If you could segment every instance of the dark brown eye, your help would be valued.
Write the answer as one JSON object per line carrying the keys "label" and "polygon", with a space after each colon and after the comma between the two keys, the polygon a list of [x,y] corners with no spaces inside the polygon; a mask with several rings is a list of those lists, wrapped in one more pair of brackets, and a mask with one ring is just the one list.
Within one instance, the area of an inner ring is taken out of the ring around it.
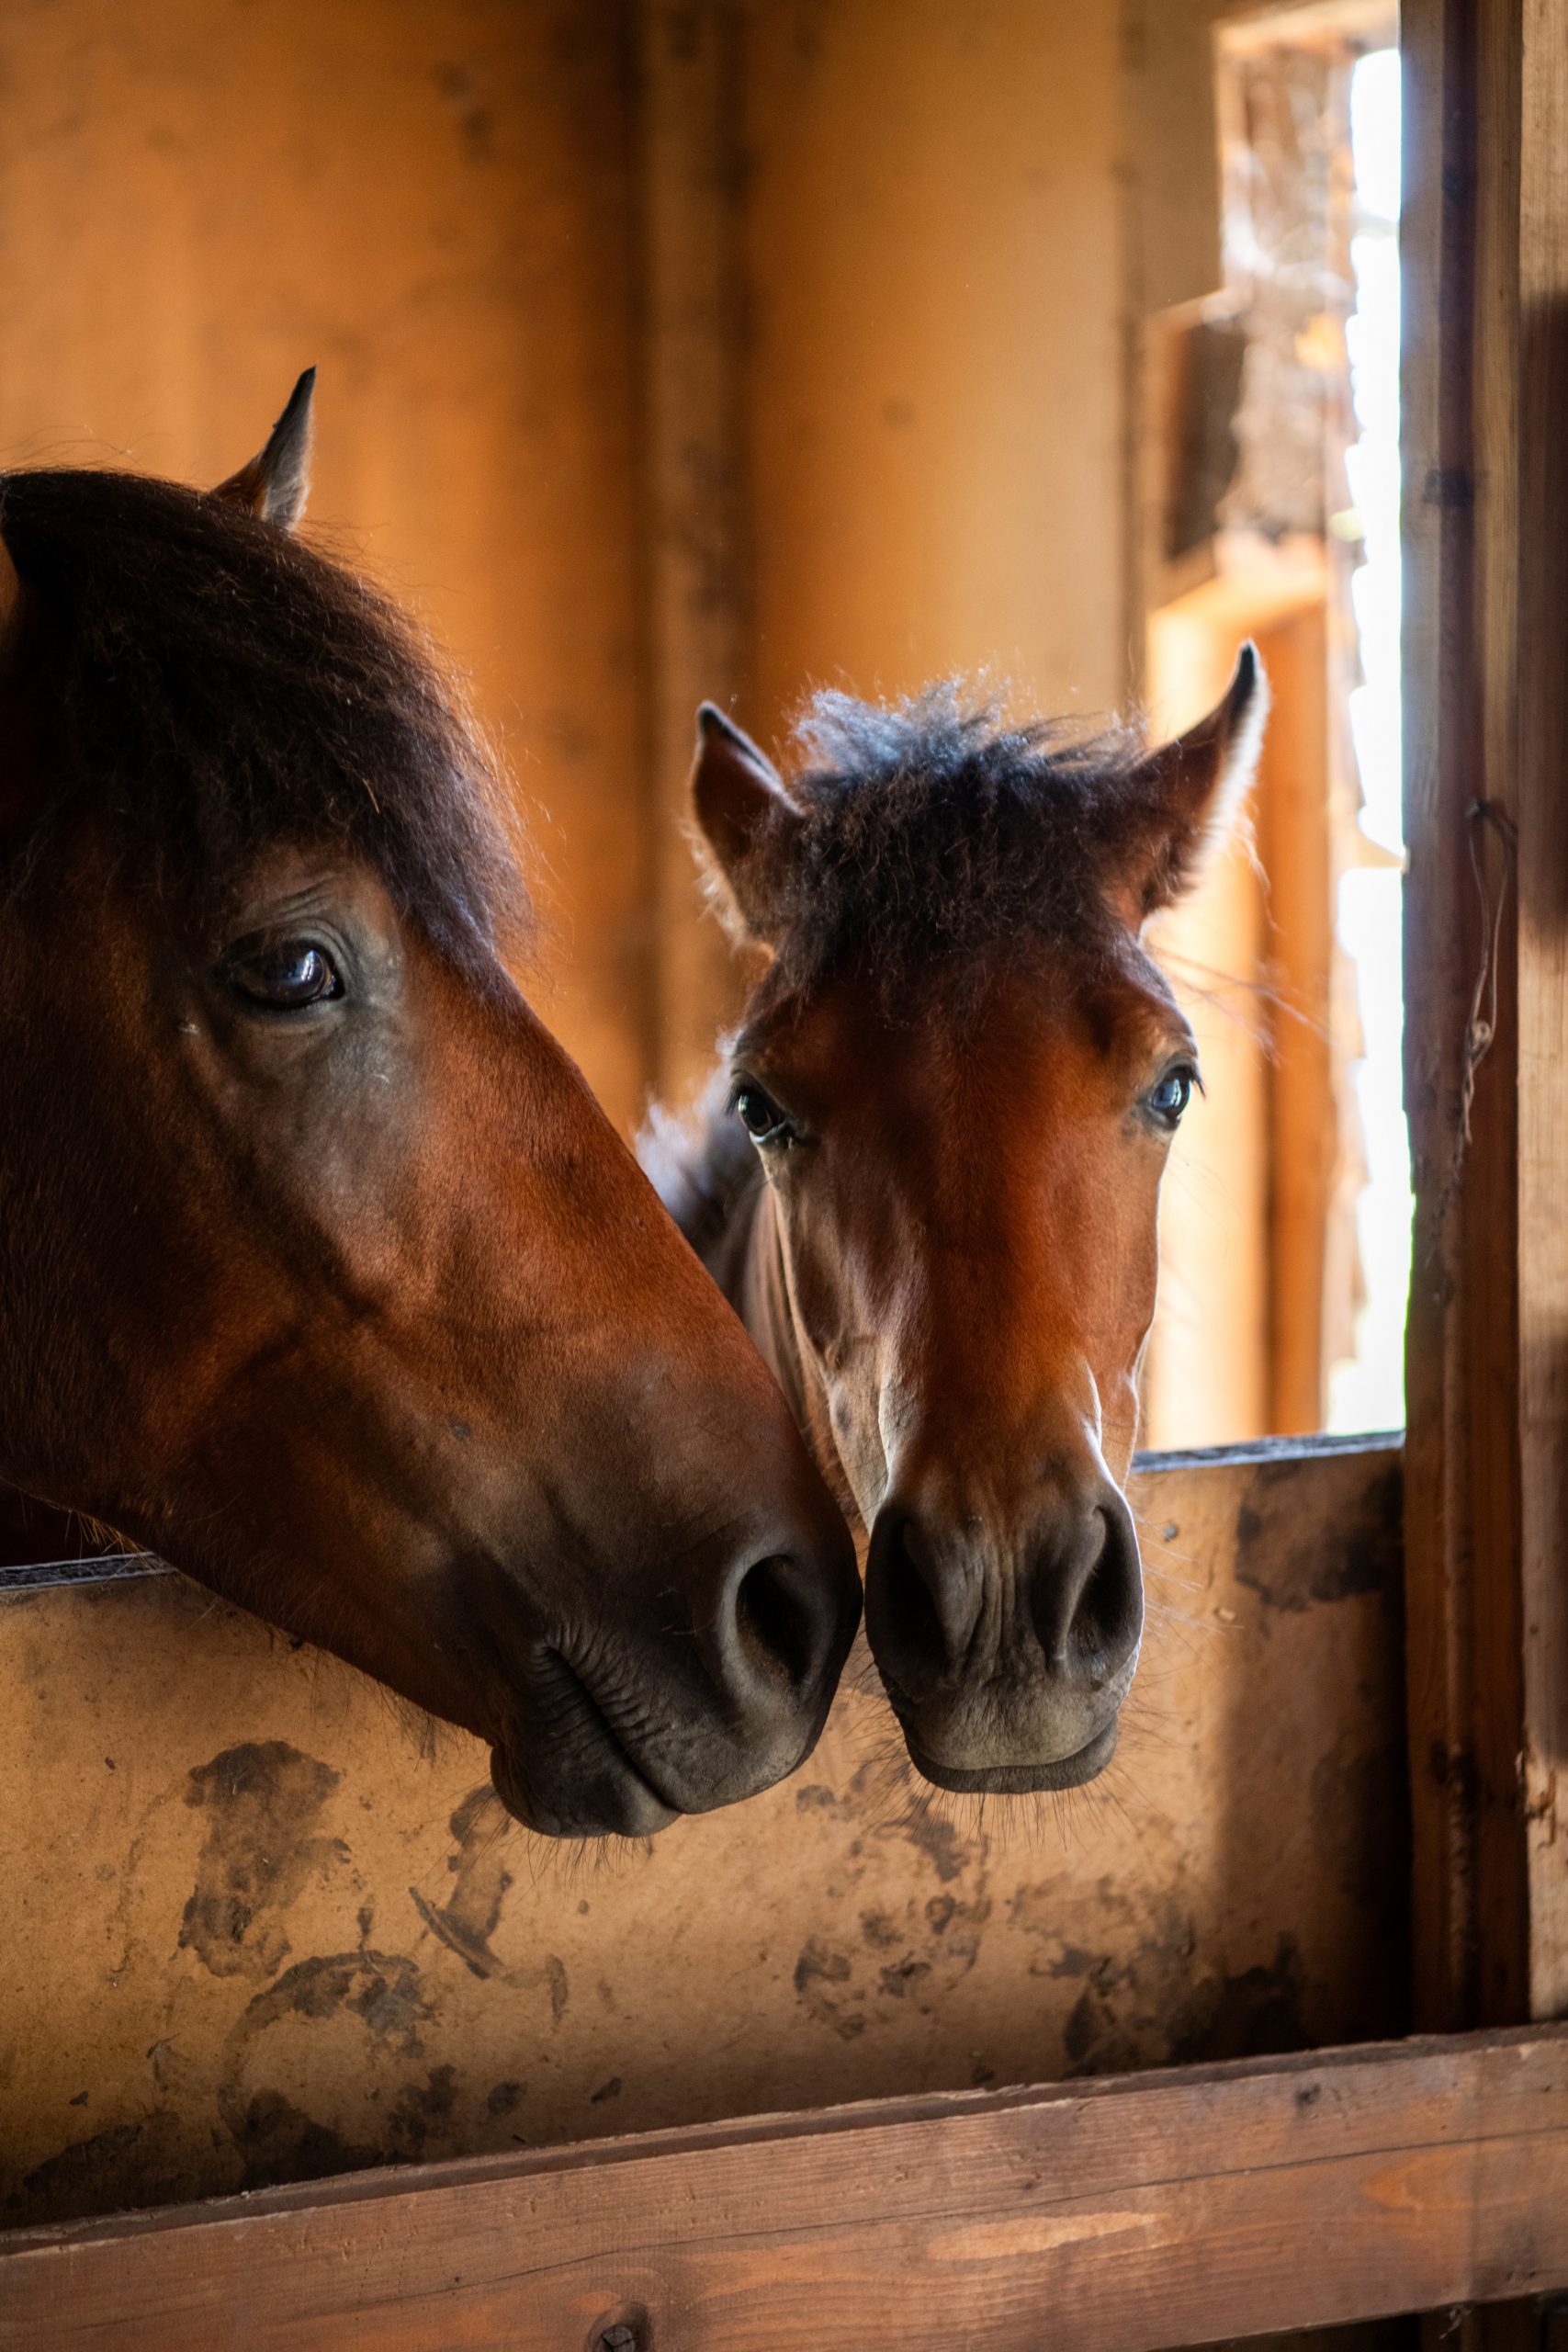
{"label": "dark brown eye", "polygon": [[341,978],[328,954],[312,944],[294,941],[251,948],[231,958],[227,968],[231,986],[252,1003],[275,1011],[295,1011],[343,993]]}
{"label": "dark brown eye", "polygon": [[1176,1127],[1190,1103],[1197,1074],[1188,1065],[1177,1065],[1168,1069],[1145,1099],[1148,1110],[1160,1125],[1172,1128]]}
{"label": "dark brown eye", "polygon": [[793,1132],[788,1116],[765,1091],[753,1080],[742,1080],[737,1085],[732,1099],[732,1106],[750,1136],[759,1145],[787,1141]]}

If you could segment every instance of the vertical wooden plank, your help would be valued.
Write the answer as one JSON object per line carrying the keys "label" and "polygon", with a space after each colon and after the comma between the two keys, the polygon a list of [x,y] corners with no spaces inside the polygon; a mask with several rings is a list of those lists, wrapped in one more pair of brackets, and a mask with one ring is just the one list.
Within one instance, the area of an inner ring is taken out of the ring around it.
{"label": "vertical wooden plank", "polygon": [[1405,1544],[1407,1717],[1412,1792],[1414,2014],[1425,2027],[1440,2027],[1462,2004],[1460,1986],[1468,1900],[1464,1809],[1451,1794],[1452,1731],[1463,1714],[1455,1680],[1461,1649],[1453,1616],[1459,1588],[1448,1562],[1450,1263],[1436,1171],[1457,1127],[1456,1034],[1465,1019],[1458,956],[1433,958],[1428,944],[1461,907],[1451,860],[1438,862],[1439,747],[1458,735],[1454,698],[1440,711],[1445,602],[1464,581],[1471,526],[1468,436],[1455,383],[1470,349],[1466,329],[1439,333],[1444,299],[1464,321],[1468,281],[1468,151],[1473,109],[1449,111],[1448,88],[1461,54],[1453,0],[1406,0],[1402,19],[1404,183],[1402,211],[1403,671],[1405,833],[1411,845],[1404,900],[1404,1091],[1416,1198],[1407,1322]]}
{"label": "vertical wooden plank", "polygon": [[[1483,1513],[1476,1489],[1488,1450],[1512,1454],[1506,1395],[1497,1397],[1489,1430],[1481,1428],[1479,1303],[1488,1296],[1505,1319],[1511,1290],[1510,1098],[1497,1056],[1479,1072],[1468,1119],[1461,1106],[1465,1027],[1481,940],[1466,809],[1480,771],[1472,563],[1475,540],[1472,351],[1475,227],[1475,31],[1467,0],[1412,0],[1404,14],[1406,198],[1402,232],[1404,272],[1405,767],[1410,869],[1406,900],[1406,1094],[1416,1201],[1407,1346],[1407,1589],[1417,2021],[1451,2027],[1495,2006],[1480,1997],[1477,1883],[1481,1818],[1500,1798],[1483,1774],[1475,1744],[1483,1679],[1475,1652],[1476,1590],[1511,1585],[1514,1511],[1506,1491]],[[1490,1924],[1493,1951],[1506,1940],[1509,1955],[1498,2007],[1517,2006],[1522,1966],[1521,1905],[1513,1902]],[[1517,1692],[1491,1692],[1495,1716],[1517,1721]],[[1492,1359],[1506,1364],[1511,1349],[1506,1329],[1494,1332]],[[1478,1262],[1490,1239],[1493,1263]]]}
{"label": "vertical wooden plank", "polygon": [[740,22],[732,0],[642,0],[638,11],[641,126],[645,512],[658,977],[651,1043],[657,1086],[667,1101],[690,1095],[708,1073],[716,1033],[734,998],[733,959],[717,923],[704,920],[698,876],[684,831],[686,786],[698,701],[738,698],[749,616],[741,398],[743,302],[741,258]]}
{"label": "vertical wooden plank", "polygon": [[1568,12],[1559,0],[1527,0],[1522,13],[1518,371],[1520,515],[1518,631],[1519,1014],[1520,1429],[1526,1465],[1522,1489],[1525,1721],[1521,1755],[1529,1876],[1531,2016],[1568,2015],[1568,786],[1563,768],[1568,731]]}
{"label": "vertical wooden plank", "polygon": [[1561,653],[1568,601],[1568,0],[1410,0],[1406,9],[1406,778],[1411,862],[1406,953],[1406,1078],[1417,1201],[1410,1319],[1407,1559],[1418,2019],[1455,2026],[1555,2014],[1568,2005],[1568,1840],[1558,1836],[1557,1789],[1568,1747],[1568,1611],[1563,1598],[1568,1436],[1568,1236],[1562,1213],[1568,1151],[1568,876],[1562,766],[1568,693]]}

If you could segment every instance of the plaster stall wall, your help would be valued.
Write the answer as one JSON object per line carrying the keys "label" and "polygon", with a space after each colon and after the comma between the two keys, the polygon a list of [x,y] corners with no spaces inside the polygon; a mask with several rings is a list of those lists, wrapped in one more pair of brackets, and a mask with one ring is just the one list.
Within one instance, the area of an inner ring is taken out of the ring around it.
{"label": "plaster stall wall", "polygon": [[774,735],[808,686],[832,683],[865,695],[904,693],[954,671],[996,670],[1038,709],[1102,714],[1128,691],[1119,9],[1076,0],[981,0],[959,9],[936,0],[757,1],[746,13],[745,129],[750,195],[746,245],[751,320],[747,390],[755,569],[753,674],[744,717]]}
{"label": "plaster stall wall", "polygon": [[637,1115],[646,1081],[650,835],[642,785],[630,220],[632,150],[626,11],[516,0],[13,0],[0,16],[0,461],[116,463],[210,483],[254,451],[302,366],[321,364],[314,528],[418,607],[474,682],[481,715],[500,733],[536,814],[539,890],[554,925],[544,961],[556,984],[535,993],[618,1120]]}
{"label": "plaster stall wall", "polygon": [[450,1730],[423,1754],[378,1686],[167,1574],[0,1591],[0,1787],[27,1793],[0,1818],[0,2227],[312,2177],[384,2161],[536,2147],[772,2109],[1275,2051],[1403,2031],[1407,2016],[1398,1455],[1342,1447],[1299,1460],[1167,1462],[1134,1481],[1154,1605],[1119,1755],[1102,1782],[1051,1802],[952,1799],[913,1781],[864,1649],[854,1657],[820,1747],[799,1773],[746,1804],[677,1824],[652,1841],[583,1853],[531,1838],[500,1815],[480,1742]]}

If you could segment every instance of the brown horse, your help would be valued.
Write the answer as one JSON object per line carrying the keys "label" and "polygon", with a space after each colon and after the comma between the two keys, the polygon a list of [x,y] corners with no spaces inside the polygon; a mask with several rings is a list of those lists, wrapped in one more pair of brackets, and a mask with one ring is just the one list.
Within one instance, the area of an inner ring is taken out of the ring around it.
{"label": "brown horse", "polygon": [[492,1743],[496,1789],[521,1819],[551,1833],[640,1832],[762,1788],[796,1766],[817,1738],[859,1615],[852,1546],[772,1379],[572,1067],[508,977],[527,913],[497,785],[460,700],[410,628],[367,587],[289,535],[304,494],[310,386],[305,379],[262,455],[215,495],[108,471],[17,472],[0,481],[0,1477],[108,1525]]}
{"label": "brown horse", "polygon": [[694,780],[694,813],[731,925],[769,958],[694,1131],[655,1118],[643,1152],[662,1193],[772,1363],[822,1466],[869,1537],[864,1586],[870,1645],[915,1765],[940,1787],[997,1792],[1065,1787],[1089,1780],[1110,1758],[1142,1638],[1142,1574],[1134,1527],[1122,1491],[1135,1440],[1139,1364],[1156,1295],[1156,1200],[1167,1151],[1198,1075],[1191,1032],[1140,940],[1145,921],[1182,889],[1249,780],[1264,723],[1267,684],[1249,645],[1221,707],[1190,733],[1150,754],[1126,733],[1077,741],[1049,725],[1012,727],[950,685],[889,709],[819,695],[802,728],[806,764],[787,782],[716,708],[704,707]]}

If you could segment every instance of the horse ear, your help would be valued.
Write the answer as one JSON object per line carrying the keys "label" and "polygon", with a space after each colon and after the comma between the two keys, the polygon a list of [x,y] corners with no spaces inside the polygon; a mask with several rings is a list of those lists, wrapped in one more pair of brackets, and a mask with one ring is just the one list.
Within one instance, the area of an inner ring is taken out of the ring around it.
{"label": "horse ear", "polygon": [[1195,726],[1140,760],[1124,781],[1125,851],[1119,878],[1139,922],[1189,889],[1228,835],[1256,772],[1269,702],[1269,683],[1255,644],[1249,639],[1241,647],[1231,683],[1221,703]]}
{"label": "horse ear", "polygon": [[698,737],[691,782],[692,808],[721,906],[733,930],[754,941],[773,944],[782,926],[784,884],[794,845],[805,819],[768,757],[713,704],[704,702],[698,712]]}
{"label": "horse ear", "polygon": [[215,488],[211,494],[288,531],[294,528],[303,514],[309,490],[313,435],[313,394],[317,369],[312,366],[299,377],[286,406],[274,425],[263,448],[243,467]]}

